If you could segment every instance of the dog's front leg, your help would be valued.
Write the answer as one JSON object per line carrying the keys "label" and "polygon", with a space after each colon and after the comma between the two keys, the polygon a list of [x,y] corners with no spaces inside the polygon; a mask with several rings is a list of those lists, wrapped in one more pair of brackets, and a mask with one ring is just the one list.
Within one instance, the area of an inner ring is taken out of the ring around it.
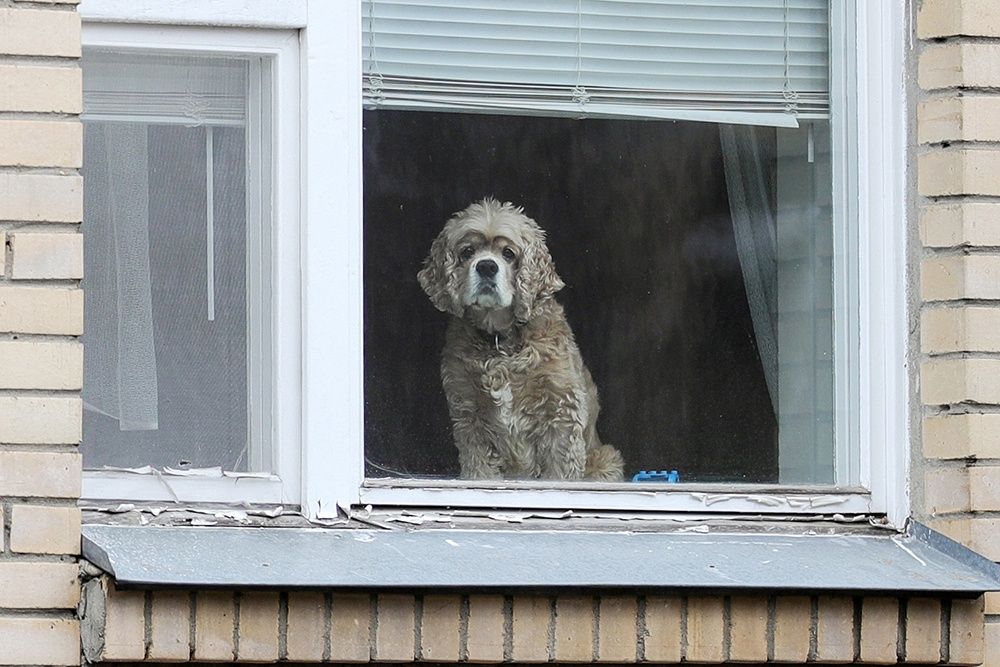
{"label": "dog's front leg", "polygon": [[538,416],[529,434],[535,452],[537,465],[542,479],[575,480],[583,478],[586,463],[586,447],[585,428],[587,407],[575,392],[568,392],[551,384],[537,397],[536,412]]}
{"label": "dog's front leg", "polygon": [[502,462],[496,446],[496,436],[485,422],[474,415],[469,415],[465,418],[458,418],[453,421],[453,431],[461,468],[461,478],[477,480],[502,478]]}

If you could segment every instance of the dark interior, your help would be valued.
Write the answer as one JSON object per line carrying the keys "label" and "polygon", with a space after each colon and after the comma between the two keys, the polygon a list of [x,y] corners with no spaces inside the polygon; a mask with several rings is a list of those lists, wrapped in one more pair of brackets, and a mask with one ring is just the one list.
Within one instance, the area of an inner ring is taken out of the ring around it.
{"label": "dark interior", "polygon": [[776,482],[777,478],[777,424],[759,359],[730,218],[718,128],[710,123],[556,118],[381,110],[364,112],[364,194],[365,440],[368,476],[456,476],[459,470],[437,366],[448,316],[434,309],[415,277],[434,237],[450,214],[487,195],[518,204],[547,231],[549,248],[566,287],[556,295],[565,308],[584,358],[601,393],[600,437],[623,451],[628,476],[641,469],[677,469],[683,482],[710,481]]}

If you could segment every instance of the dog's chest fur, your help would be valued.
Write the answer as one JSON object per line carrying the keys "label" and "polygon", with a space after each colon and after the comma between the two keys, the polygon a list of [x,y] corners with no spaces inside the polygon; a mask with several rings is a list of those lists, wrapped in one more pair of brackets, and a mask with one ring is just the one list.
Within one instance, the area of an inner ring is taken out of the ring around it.
{"label": "dog's chest fur", "polygon": [[472,417],[490,437],[492,455],[506,477],[536,478],[541,472],[539,462],[546,454],[537,450],[546,440],[543,430],[555,420],[587,420],[587,406],[583,394],[585,389],[574,380],[580,377],[581,360],[570,335],[565,337],[538,337],[530,328],[500,338],[455,322],[452,353],[443,360],[443,372],[451,377],[446,379],[445,386],[451,388],[449,400],[453,408],[457,406]]}

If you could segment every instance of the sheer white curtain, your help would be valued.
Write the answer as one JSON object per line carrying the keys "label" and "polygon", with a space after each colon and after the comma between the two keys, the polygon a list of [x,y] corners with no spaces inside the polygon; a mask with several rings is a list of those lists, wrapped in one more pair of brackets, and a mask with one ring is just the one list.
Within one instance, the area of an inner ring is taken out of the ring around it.
{"label": "sheer white curtain", "polygon": [[[258,122],[263,102],[249,95],[251,61],[262,79],[260,63],[241,57],[226,58],[95,51],[84,54],[85,191],[84,196],[85,255],[84,464],[90,469],[104,466],[174,468],[218,466],[237,472],[264,466],[249,449],[249,303],[260,296],[248,293],[248,237],[256,235],[260,255],[270,251],[259,244],[260,214],[248,223],[248,197],[264,197],[258,188],[248,188],[247,117],[252,106]],[[267,281],[267,273],[257,273],[255,281]],[[258,343],[258,358],[268,354]]]}
{"label": "sheer white curtain", "polygon": [[147,127],[140,124],[118,123],[91,123],[86,126],[86,146],[84,172],[88,180],[85,214],[87,222],[87,306],[84,399],[86,408],[117,420],[122,430],[152,430],[158,427],[157,365],[154,344],[149,246],[149,203]]}
{"label": "sheer white curtain", "polygon": [[[729,202],[736,245],[755,334],[756,342],[772,404],[777,414],[778,408],[778,250],[774,198],[767,172],[769,162],[765,159],[762,132],[768,131],[750,126],[720,125],[720,134]],[[774,142],[773,132],[769,132],[770,138]]]}

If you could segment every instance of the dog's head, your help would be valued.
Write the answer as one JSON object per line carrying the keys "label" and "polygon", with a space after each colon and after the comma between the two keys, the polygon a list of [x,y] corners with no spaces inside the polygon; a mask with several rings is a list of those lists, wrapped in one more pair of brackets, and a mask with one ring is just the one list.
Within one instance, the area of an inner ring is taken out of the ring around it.
{"label": "dog's head", "polygon": [[518,207],[488,197],[453,215],[435,240],[418,276],[420,284],[438,309],[459,317],[468,316],[478,322],[499,321],[497,315],[510,314],[508,319],[524,322],[530,320],[537,304],[549,298],[565,285],[557,274],[545,242],[545,232]]}

